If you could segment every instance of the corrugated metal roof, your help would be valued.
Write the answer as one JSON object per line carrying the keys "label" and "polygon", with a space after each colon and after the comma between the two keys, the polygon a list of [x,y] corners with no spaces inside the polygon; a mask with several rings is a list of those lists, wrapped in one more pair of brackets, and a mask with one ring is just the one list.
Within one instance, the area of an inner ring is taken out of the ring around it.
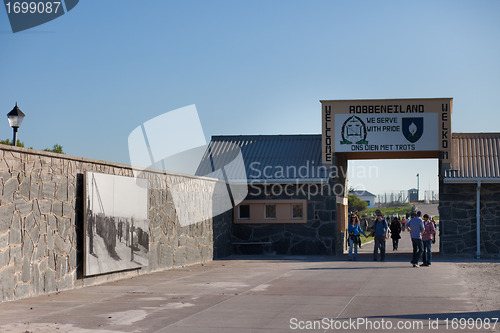
{"label": "corrugated metal roof", "polygon": [[[294,181],[298,179],[302,181],[308,181],[327,180],[329,166],[324,166],[321,162],[321,135],[243,135],[241,136],[213,136],[198,168],[195,174],[201,176],[210,174],[219,169],[237,160],[240,153],[245,169],[247,181]],[[234,181],[241,180],[241,170],[237,168],[226,168],[227,178]]]}
{"label": "corrugated metal roof", "polygon": [[462,179],[500,179],[500,133],[452,133],[453,148],[452,157],[452,165],[453,169],[445,171],[445,180]]}

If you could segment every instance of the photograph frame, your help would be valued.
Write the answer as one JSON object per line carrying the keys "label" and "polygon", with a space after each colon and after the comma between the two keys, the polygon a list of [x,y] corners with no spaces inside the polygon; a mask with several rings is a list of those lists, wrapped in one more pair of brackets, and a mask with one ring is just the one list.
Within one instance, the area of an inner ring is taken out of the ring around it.
{"label": "photograph frame", "polygon": [[99,275],[149,266],[149,185],[146,179],[107,174],[87,171],[84,176],[84,204],[83,233],[84,237],[83,248],[83,276]]}

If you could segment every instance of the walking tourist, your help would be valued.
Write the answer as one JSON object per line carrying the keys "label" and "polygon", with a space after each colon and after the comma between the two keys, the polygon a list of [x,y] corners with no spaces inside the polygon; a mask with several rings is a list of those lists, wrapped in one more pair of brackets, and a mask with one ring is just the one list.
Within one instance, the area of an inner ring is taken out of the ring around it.
{"label": "walking tourist", "polygon": [[366,232],[368,227],[368,223],[366,217],[363,217],[360,221],[360,226],[363,231]]}
{"label": "walking tourist", "polygon": [[[358,252],[358,243],[360,243],[360,233],[367,237],[363,230],[360,227],[359,223],[359,219],[356,214],[352,214],[350,220],[350,222],[348,226],[349,242],[349,250],[348,259],[349,261],[353,260],[357,260]],[[353,254],[353,248],[354,250],[354,257]]]}
{"label": "walking tourist", "polygon": [[424,231],[422,235],[423,249],[423,262],[422,266],[430,266],[431,264],[432,255],[431,248],[432,242],[435,232],[435,227],[433,222],[429,220],[429,216],[430,215],[426,214],[422,217],[424,218],[423,224],[424,222]]}
{"label": "walking tourist", "polygon": [[418,263],[423,252],[422,235],[424,228],[423,222],[421,218],[421,213],[419,210],[416,214],[412,213],[412,219],[407,222],[407,228],[409,229],[412,242],[413,250],[413,256],[411,262],[413,265],[413,267],[419,267]]}
{"label": "walking tourist", "polygon": [[381,211],[377,209],[375,213],[376,213],[376,219],[372,227],[372,232],[374,235],[374,243],[373,260],[377,262],[378,252],[380,248],[380,257],[381,261],[385,261],[386,238],[387,238],[388,228],[387,222],[383,219],[383,215]]}
{"label": "walking tourist", "polygon": [[400,236],[401,230],[401,224],[398,218],[399,217],[394,217],[390,225],[390,229],[392,241],[393,241],[393,251],[398,250],[399,239],[402,237]]}

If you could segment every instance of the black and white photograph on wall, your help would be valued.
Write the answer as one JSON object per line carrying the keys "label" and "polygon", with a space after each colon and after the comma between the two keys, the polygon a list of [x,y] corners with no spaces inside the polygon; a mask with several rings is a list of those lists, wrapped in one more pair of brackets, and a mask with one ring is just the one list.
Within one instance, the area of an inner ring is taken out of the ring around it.
{"label": "black and white photograph on wall", "polygon": [[149,235],[148,204],[148,180],[128,177],[87,172],[85,180],[86,184],[84,229],[85,235],[85,269],[83,273],[87,276],[137,268],[148,265]]}

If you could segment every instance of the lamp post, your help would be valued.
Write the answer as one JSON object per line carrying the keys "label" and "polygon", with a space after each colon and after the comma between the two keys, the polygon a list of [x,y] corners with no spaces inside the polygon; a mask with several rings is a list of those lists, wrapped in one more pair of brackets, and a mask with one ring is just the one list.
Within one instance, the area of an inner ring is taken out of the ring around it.
{"label": "lamp post", "polygon": [[416,176],[417,178],[417,202],[419,199],[419,174],[418,172]]}
{"label": "lamp post", "polygon": [[8,118],[9,124],[13,129],[13,141],[12,145],[16,147],[17,137],[17,131],[20,126],[25,116],[25,115],[19,108],[16,101],[16,104],[14,108],[7,114]]}

